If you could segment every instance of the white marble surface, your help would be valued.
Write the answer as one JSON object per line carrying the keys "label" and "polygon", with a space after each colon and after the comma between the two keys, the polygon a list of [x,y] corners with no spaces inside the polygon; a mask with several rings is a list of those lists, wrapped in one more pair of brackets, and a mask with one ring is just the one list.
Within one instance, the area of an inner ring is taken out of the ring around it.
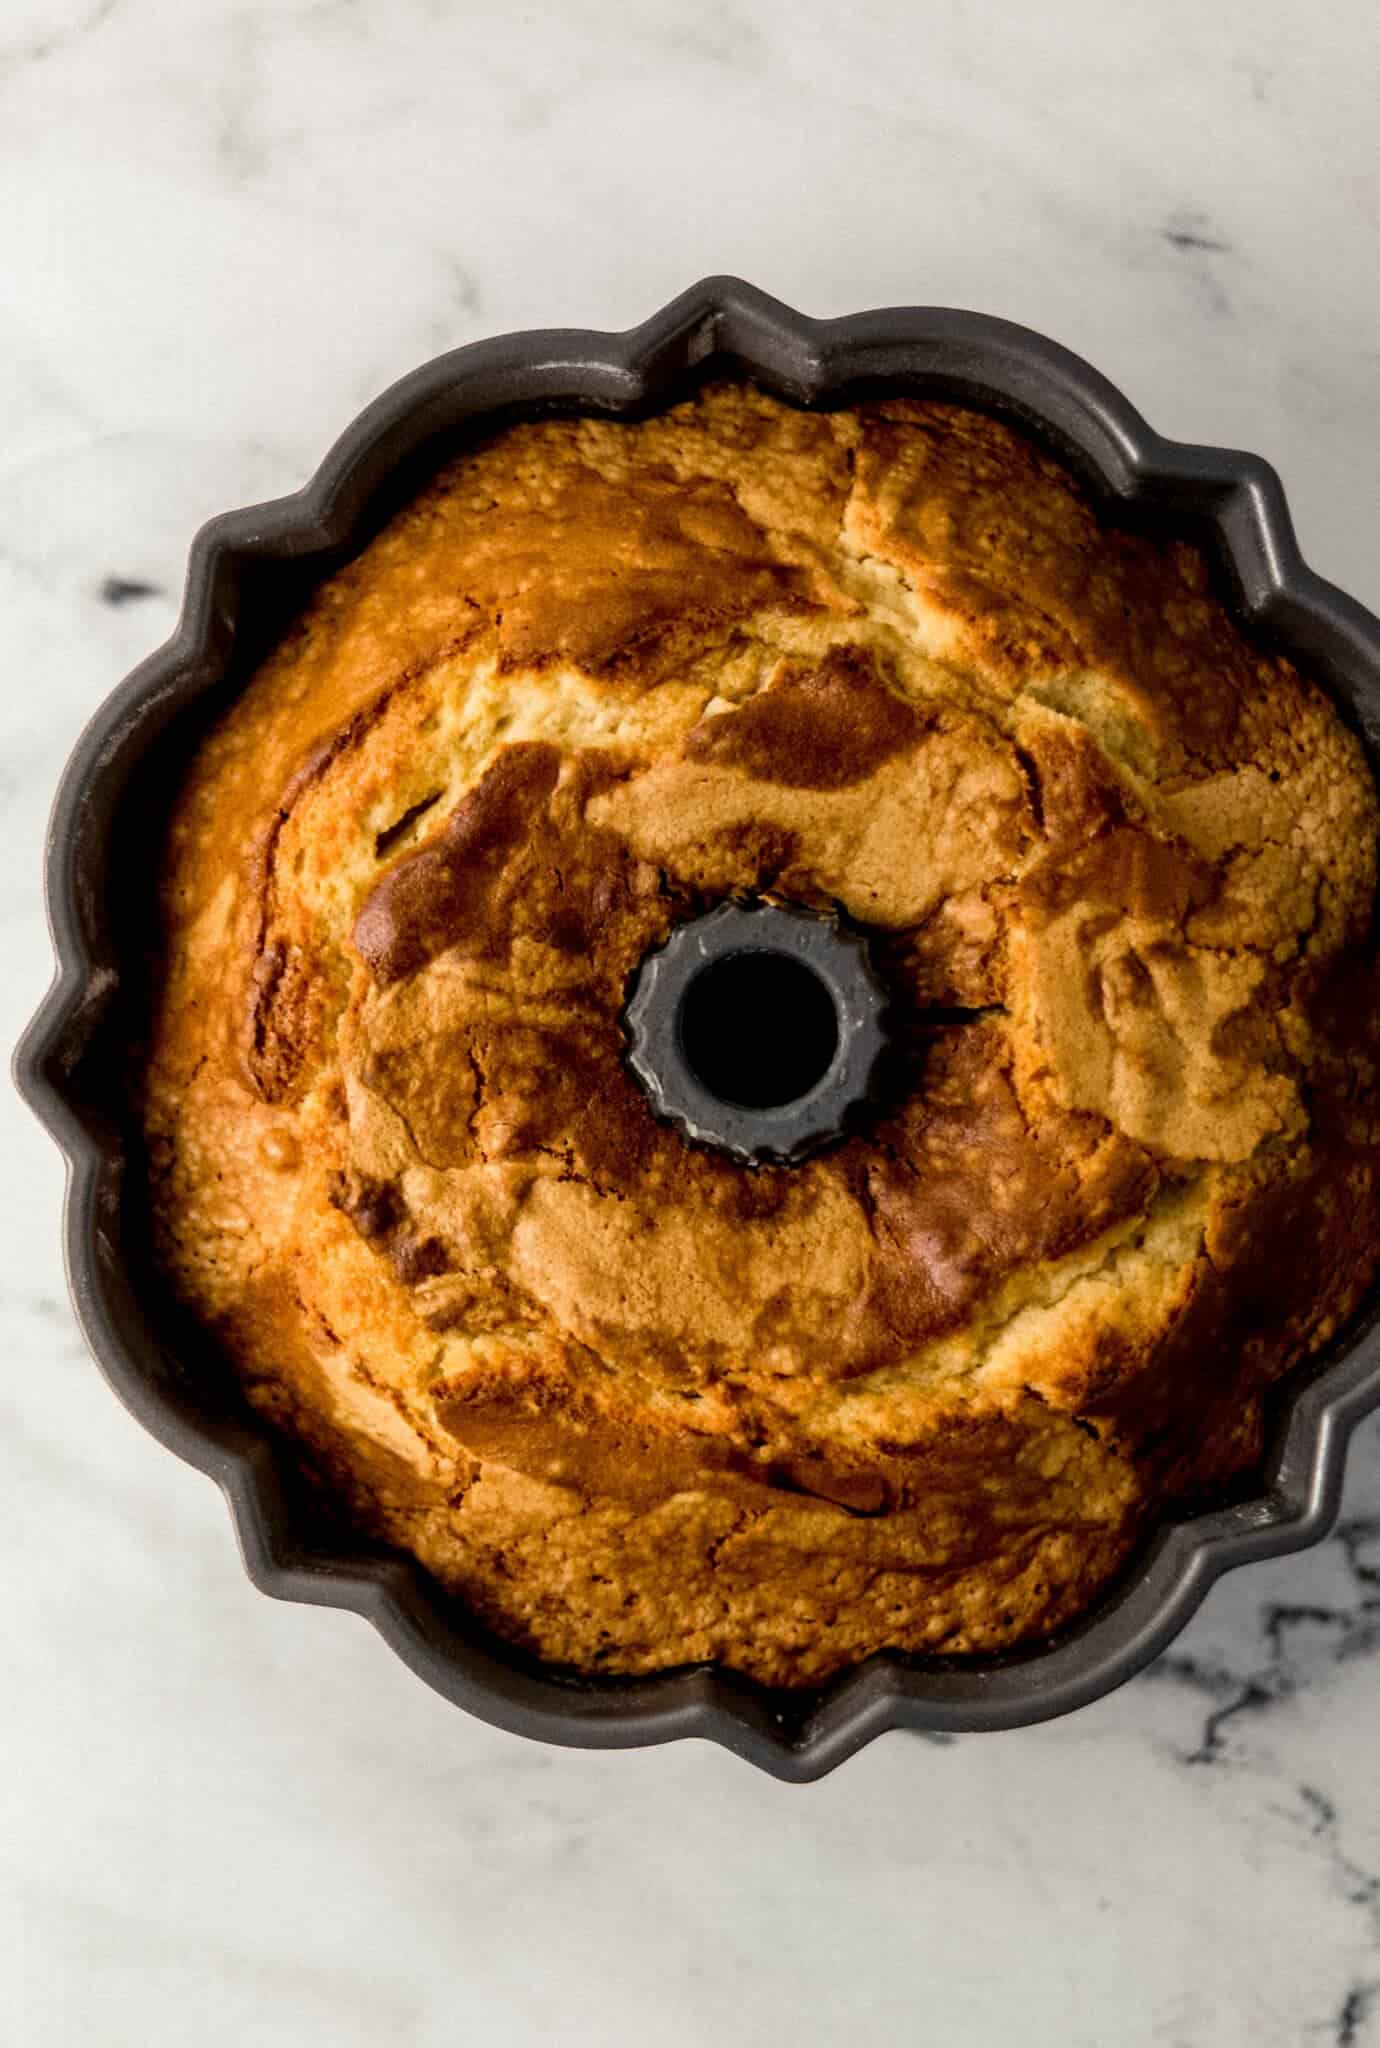
{"label": "white marble surface", "polygon": [[[12,1041],[48,974],[36,872],[43,815],[64,751],[103,692],[171,627],[187,537],[208,513],[297,485],[350,415],[385,382],[444,345],[524,323],[632,323],[700,273],[733,269],[817,313],[928,297],[1024,318],[1094,357],[1167,432],[1256,446],[1282,468],[1306,549],[1323,570],[1380,605],[1380,162],[1374,114],[1380,20],[1370,0],[1303,9],[1285,0],[1158,0],[1146,7],[1024,1],[546,0],[3,0],[0,25],[0,1034]],[[488,1731],[433,1699],[355,1619],[265,1602],[242,1578],[218,1496],[139,1433],[85,1359],[65,1306],[57,1245],[60,1170],[49,1142],[11,1100],[0,1183],[5,1767],[0,1772],[0,2039],[19,2048],[437,2048],[454,2043],[680,2048],[875,2039],[1035,2048],[1363,2048],[1380,2040],[1380,1428],[1357,1442],[1341,1530],[1323,1549],[1228,1581],[1159,1669],[1062,1725],[941,1744],[893,1735],[816,1788],[788,1790],[703,1745],[603,1757],[551,1752]],[[146,587],[103,602],[105,579]]]}

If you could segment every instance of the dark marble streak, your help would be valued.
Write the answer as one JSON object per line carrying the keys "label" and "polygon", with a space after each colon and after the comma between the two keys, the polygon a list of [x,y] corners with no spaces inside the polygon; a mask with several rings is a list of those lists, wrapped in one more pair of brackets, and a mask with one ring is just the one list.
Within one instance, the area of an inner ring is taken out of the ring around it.
{"label": "dark marble streak", "polygon": [[1339,1522],[1328,1543],[1339,1551],[1356,1598],[1343,1604],[1271,1602],[1261,1609],[1260,1626],[1266,1655],[1259,1666],[1246,1671],[1179,1651],[1166,1652],[1147,1672],[1146,1679],[1181,1683],[1210,1701],[1195,1748],[1181,1753],[1181,1761],[1197,1765],[1230,1762],[1226,1727],[1239,1717],[1260,1714],[1307,1687],[1309,1675],[1293,1654],[1300,1632],[1320,1631],[1330,1640],[1326,1660],[1335,1665],[1380,1648],[1380,1565],[1367,1563],[1364,1553],[1380,1540],[1380,1515],[1358,1515]]}
{"label": "dark marble streak", "polygon": [[[1380,1545],[1380,1514],[1356,1514],[1340,1521],[1325,1546],[1336,1554],[1352,1597],[1332,1602],[1270,1602],[1259,1611],[1264,1657],[1249,1669],[1179,1651],[1166,1652],[1145,1674],[1146,1679],[1180,1685],[1200,1697],[1206,1706],[1196,1746],[1175,1752],[1180,1762],[1193,1766],[1232,1767],[1249,1761],[1233,1743],[1233,1723],[1263,1715],[1307,1690],[1322,1672],[1380,1648],[1380,1564],[1367,1561]],[[1297,1805],[1275,1808],[1287,1820],[1305,1830],[1320,1852],[1333,1894],[1365,1914],[1367,1947],[1380,1953],[1380,1870],[1358,1861],[1341,1842],[1341,1815],[1336,1800],[1315,1784],[1300,1782],[1293,1788]],[[1347,1983],[1337,2007],[1311,2031],[1337,2048],[1358,2048],[1376,2037],[1373,2022],[1380,2017],[1380,1976],[1356,1977]]]}
{"label": "dark marble streak", "polygon": [[1200,301],[1205,312],[1215,318],[1226,318],[1232,311],[1232,301],[1224,281],[1222,259],[1236,254],[1232,244],[1217,229],[1206,213],[1197,208],[1183,207],[1171,214],[1158,229],[1159,240],[1182,261],[1177,267]]}
{"label": "dark marble streak", "polygon": [[161,595],[160,586],[140,579],[123,577],[111,574],[105,577],[99,588],[100,601],[111,607],[120,608],[134,602]]}
{"label": "dark marble streak", "polygon": [[1171,223],[1161,231],[1163,239],[1176,249],[1201,251],[1215,253],[1230,253],[1231,245],[1223,240],[1187,226],[1177,226]]}
{"label": "dark marble streak", "polygon": [[1370,2015],[1376,1995],[1380,1990],[1380,1981],[1372,1980],[1353,1985],[1348,1991],[1335,2020],[1334,2048],[1358,2048],[1362,2040],[1362,2030]]}
{"label": "dark marble streak", "polygon": [[1320,1843],[1326,1855],[1330,1875],[1338,1893],[1347,1904],[1361,1908],[1367,1916],[1370,1945],[1380,1948],[1380,1873],[1358,1862],[1342,1848],[1340,1840],[1340,1813],[1334,1801],[1313,1785],[1299,1784],[1297,1791],[1302,1810],[1302,1820],[1312,1838]]}

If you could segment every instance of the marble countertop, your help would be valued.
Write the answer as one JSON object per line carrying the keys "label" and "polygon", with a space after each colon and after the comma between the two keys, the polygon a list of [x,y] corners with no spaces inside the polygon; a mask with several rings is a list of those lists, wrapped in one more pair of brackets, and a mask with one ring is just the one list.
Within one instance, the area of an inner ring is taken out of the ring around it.
{"label": "marble countertop", "polygon": [[[1097,361],[1166,433],[1256,447],[1283,471],[1305,550],[1320,569],[1380,607],[1380,162],[1374,115],[1380,16],[1367,0],[1301,11],[1284,0],[1158,0],[1154,6],[862,0],[851,10],[786,0],[459,0],[7,0],[0,14],[0,1034],[12,1043],[49,973],[37,871],[44,812],[64,754],[97,700],[172,627],[188,537],[213,511],[294,488],[364,400],[441,347],[522,324],[631,324],[700,274],[731,269],[817,314],[920,299],[975,306],[1036,325]],[[83,1352],[65,1302],[57,1236],[61,1172],[51,1144],[11,1098],[0,1181],[0,1488],[7,1519],[5,1758],[0,1780],[0,2038],[21,2048],[436,2048],[462,2041],[571,2048],[815,2047],[853,2038],[1045,2048],[1363,2048],[1380,2040],[1380,1424],[1361,1431],[1336,1536],[1315,1551],[1225,1581],[1168,1656],[1117,1695],[1063,1722],[1001,1737],[884,1739],[819,1786],[792,1790],[701,1744],[606,1756],[555,1752],[489,1731],[434,1699],[357,1619],[266,1602],[243,1579],[219,1497],[123,1414]]]}

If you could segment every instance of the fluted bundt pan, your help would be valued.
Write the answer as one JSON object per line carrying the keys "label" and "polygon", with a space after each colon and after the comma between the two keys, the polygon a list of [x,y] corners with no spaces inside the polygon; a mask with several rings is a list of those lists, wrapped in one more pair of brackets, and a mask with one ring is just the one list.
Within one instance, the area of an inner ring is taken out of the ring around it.
{"label": "fluted bundt pan", "polygon": [[168,799],[192,746],[322,576],[353,555],[447,454],[513,419],[553,410],[631,416],[672,404],[706,374],[748,377],[797,404],[830,404],[890,391],[942,395],[1013,418],[1080,474],[1112,521],[1194,540],[1209,552],[1240,621],[1326,685],[1380,767],[1380,622],[1302,563],[1278,479],[1257,456],[1164,441],[1098,373],[1050,341],[996,319],[949,309],[899,309],[815,322],[734,279],[709,279],[630,332],[533,331],[476,344],[439,357],[386,392],[351,426],[301,493],[213,520],[193,543],[180,627],[103,705],[77,746],[58,791],[47,846],[47,895],[58,973],[16,1056],[17,1083],[68,1158],[66,1241],[71,1290],[86,1338],[116,1392],[156,1437],[223,1487],[254,1582],[277,1597],[350,1608],[368,1617],[410,1666],[447,1698],[497,1725],[550,1742],[606,1748],[705,1736],[789,1781],[814,1779],[889,1727],[969,1732],[1024,1724],[1066,1712],[1112,1689],[1164,1648],[1223,1570],[1317,1542],[1335,1514],[1349,1430],[1380,1398],[1380,1298],[1276,1397],[1270,1449],[1254,1492],[1160,1527],[1101,1606],[1057,1639],[997,1658],[917,1659],[883,1655],[815,1692],[774,1692],[708,1667],[637,1679],[591,1679],[540,1665],[494,1639],[412,1561],[343,1529],[299,1479],[290,1451],[251,1414],[210,1336],[172,1301],[152,1258],[131,1086],[146,1000],[153,866]]}

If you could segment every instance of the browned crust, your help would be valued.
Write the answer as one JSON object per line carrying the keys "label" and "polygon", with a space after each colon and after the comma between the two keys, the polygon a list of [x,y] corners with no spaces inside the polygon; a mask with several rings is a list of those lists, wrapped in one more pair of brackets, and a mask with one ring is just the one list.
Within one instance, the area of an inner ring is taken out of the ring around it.
{"label": "browned crust", "polygon": [[[712,388],[656,421],[525,425],[466,455],[329,585],[200,752],[175,814],[164,877],[167,950],[145,1096],[162,1253],[184,1296],[216,1327],[258,1401],[364,1526],[408,1547],[499,1630],[563,1664],[638,1671],[709,1656],[776,1683],[806,1683],[880,1648],[986,1650],[1039,1635],[1080,1611],[1165,1503],[1217,1488],[1259,1457],[1264,1394],[1352,1310],[1380,1258],[1372,909],[1377,803],[1360,751],[1314,686],[1235,631],[1193,550],[1109,531],[1061,469],[1004,425],[938,402],[892,401],[814,417],[741,388]],[[840,905],[873,928],[903,1021],[905,1085],[871,1129],[798,1169],[745,1170],[660,1126],[622,1064],[619,1017],[629,974],[678,919],[732,892]],[[936,1003],[982,1011],[967,1024],[935,1024]]]}

